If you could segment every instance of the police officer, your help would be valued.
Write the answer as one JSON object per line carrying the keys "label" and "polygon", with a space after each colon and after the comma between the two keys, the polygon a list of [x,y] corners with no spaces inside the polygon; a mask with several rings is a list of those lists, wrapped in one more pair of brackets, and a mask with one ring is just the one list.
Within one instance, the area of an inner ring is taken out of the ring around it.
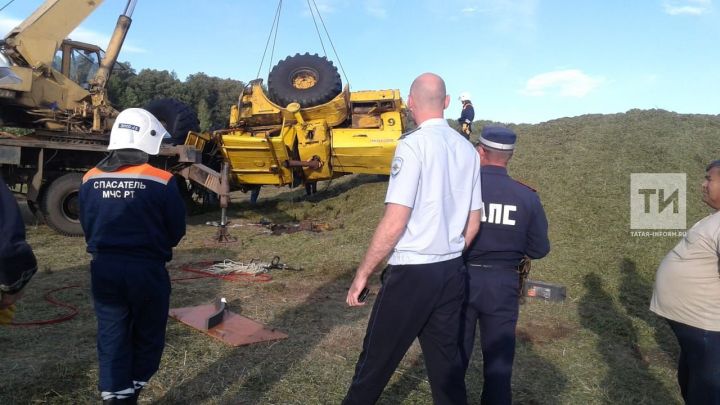
{"label": "police officer", "polygon": [[470,93],[464,92],[459,96],[459,100],[462,104],[462,109],[460,119],[459,117],[458,122],[461,126],[461,132],[465,138],[469,140],[472,128],[471,128],[473,120],[475,115],[474,108],[470,99]]}
{"label": "police officer", "polygon": [[158,154],[162,140],[170,136],[160,122],[151,114],[143,109],[132,108],[123,111],[119,114],[111,130],[108,156],[84,176],[79,195],[81,211],[80,219],[85,235],[88,252],[92,254],[91,269],[91,286],[98,325],[97,344],[99,363],[99,387],[104,404],[135,404],[142,388],[158,369],[165,342],[165,331],[169,307],[170,281],[164,264],[172,258],[172,248],[177,245],[185,233],[185,208],[174,175],[147,164],[150,155]]}
{"label": "police officer", "polygon": [[386,257],[390,257],[382,277],[382,286],[373,307],[354,377],[343,404],[372,404],[376,402],[398,364],[417,336],[422,347],[434,403],[439,404],[466,404],[463,363],[458,345],[462,306],[465,290],[465,266],[461,255],[468,242],[476,235],[480,222],[481,197],[479,157],[470,144],[449,126],[442,113],[449,103],[443,79],[434,74],[425,72],[413,81],[407,103],[418,129],[401,137],[394,156],[385,203],[385,211],[348,292],[346,302],[351,306],[363,305],[359,297],[369,277]]}
{"label": "police officer", "polygon": [[507,165],[513,154],[517,135],[510,129],[494,126],[486,126],[482,130],[477,149],[480,155],[482,167],[482,191],[484,207],[480,231],[466,253],[469,289],[468,298],[464,313],[464,361],[467,369],[475,338],[475,324],[479,323],[483,361],[484,383],[482,397],[482,404],[511,404],[511,377],[515,346],[515,331],[519,309],[519,287],[518,266],[525,255],[533,259],[543,258],[550,251],[547,220],[539,198],[534,190],[508,176]]}

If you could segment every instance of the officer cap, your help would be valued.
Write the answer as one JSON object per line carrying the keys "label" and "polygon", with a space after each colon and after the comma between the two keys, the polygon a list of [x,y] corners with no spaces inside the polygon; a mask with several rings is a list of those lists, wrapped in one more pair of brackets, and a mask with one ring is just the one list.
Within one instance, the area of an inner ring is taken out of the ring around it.
{"label": "officer cap", "polygon": [[512,130],[504,127],[496,126],[484,126],[479,140],[479,144],[492,149],[507,151],[510,150],[514,150],[517,136]]}

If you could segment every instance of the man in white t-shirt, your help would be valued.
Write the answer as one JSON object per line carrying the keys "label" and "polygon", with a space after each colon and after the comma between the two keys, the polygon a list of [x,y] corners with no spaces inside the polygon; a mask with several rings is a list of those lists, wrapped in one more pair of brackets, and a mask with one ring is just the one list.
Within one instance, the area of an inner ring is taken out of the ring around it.
{"label": "man in white t-shirt", "polygon": [[703,199],[716,212],[699,221],[687,231],[686,235],[664,258],[657,271],[650,310],[667,319],[681,346],[677,377],[685,404],[720,404],[720,273],[720,200],[720,159],[708,164],[704,182],[702,183]]}
{"label": "man in white t-shirt", "polygon": [[442,113],[449,103],[443,79],[433,73],[425,73],[416,78],[411,87],[407,105],[419,128],[402,136],[396,148],[385,203],[385,211],[347,294],[347,303],[351,306],[363,305],[359,297],[371,274],[389,256],[388,264],[381,277],[382,285],[373,307],[353,380],[343,404],[372,404],[376,402],[401,359],[417,336],[422,348],[434,402],[438,404],[463,404],[467,403],[464,379],[464,370],[459,348],[461,312],[465,291],[466,272],[462,252],[479,231],[482,210],[479,157],[470,143],[449,126]]}

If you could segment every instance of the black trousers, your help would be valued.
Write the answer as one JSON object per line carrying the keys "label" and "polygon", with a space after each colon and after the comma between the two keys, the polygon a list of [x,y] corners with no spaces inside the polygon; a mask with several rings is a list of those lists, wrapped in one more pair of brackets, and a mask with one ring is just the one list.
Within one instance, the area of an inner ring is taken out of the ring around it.
{"label": "black trousers", "polygon": [[423,352],[434,404],[467,404],[463,366],[459,348],[460,336],[460,318],[465,289],[465,268],[462,257],[438,263],[416,265],[388,266],[383,273],[383,284],[372,309],[363,345],[351,385],[343,404],[375,404],[397,366],[414,340],[418,337]]}
{"label": "black trousers", "polygon": [[687,405],[720,405],[720,332],[707,331],[678,322],[668,320],[680,346],[680,352],[677,377],[683,399]]}
{"label": "black trousers", "polygon": [[483,362],[484,381],[481,401],[482,405],[508,405],[512,403],[511,386],[512,367],[515,353],[516,331],[519,309],[519,284],[518,273],[514,267],[492,267],[488,268],[476,267],[468,264],[468,285],[467,304],[463,309],[464,327],[464,341],[462,354],[465,368],[467,368],[474,347],[476,324],[479,324]]}
{"label": "black trousers", "polygon": [[113,255],[107,256],[98,255],[91,262],[91,280],[94,305],[98,325],[97,348],[99,363],[99,389],[104,392],[128,394],[132,395],[136,382],[147,382],[158,369],[165,343],[165,333],[168,314],[171,285],[164,262],[156,260],[143,260]]}

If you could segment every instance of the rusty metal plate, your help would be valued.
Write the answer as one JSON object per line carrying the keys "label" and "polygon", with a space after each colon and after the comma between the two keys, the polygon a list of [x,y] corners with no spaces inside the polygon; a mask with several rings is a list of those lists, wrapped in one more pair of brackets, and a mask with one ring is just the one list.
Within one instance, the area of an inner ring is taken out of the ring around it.
{"label": "rusty metal plate", "polygon": [[229,311],[226,312],[223,320],[220,324],[209,329],[205,330],[208,318],[215,314],[217,310],[215,304],[207,304],[192,307],[174,308],[170,309],[169,316],[183,323],[201,331],[231,346],[241,346],[266,341],[285,339],[289,336],[272,328],[267,328],[262,324],[253,320]]}

